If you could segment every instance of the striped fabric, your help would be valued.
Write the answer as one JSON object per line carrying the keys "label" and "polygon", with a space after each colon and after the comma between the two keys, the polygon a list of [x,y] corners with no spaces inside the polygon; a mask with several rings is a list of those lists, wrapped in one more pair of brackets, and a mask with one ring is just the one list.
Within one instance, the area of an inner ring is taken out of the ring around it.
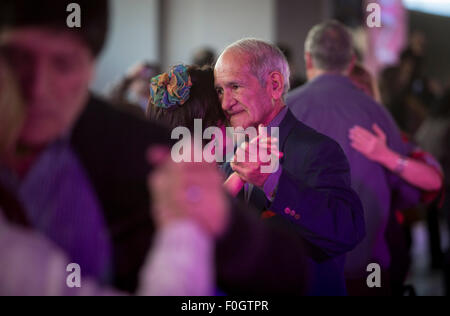
{"label": "striped fabric", "polygon": [[86,173],[66,140],[59,140],[42,153],[24,179],[20,179],[8,169],[0,167],[0,184],[16,197],[23,207],[31,226],[49,239],[65,252],[71,261],[80,265],[85,275],[103,284],[108,284],[111,273],[111,244],[101,208]]}

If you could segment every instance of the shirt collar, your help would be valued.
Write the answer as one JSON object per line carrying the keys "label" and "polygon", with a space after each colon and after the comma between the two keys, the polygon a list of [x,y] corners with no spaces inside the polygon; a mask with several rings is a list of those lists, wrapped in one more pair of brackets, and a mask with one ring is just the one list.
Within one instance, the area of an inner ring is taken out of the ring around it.
{"label": "shirt collar", "polygon": [[269,129],[271,127],[279,127],[279,126],[285,117],[288,111],[288,107],[286,106],[284,106],[284,107],[277,115],[268,125]]}

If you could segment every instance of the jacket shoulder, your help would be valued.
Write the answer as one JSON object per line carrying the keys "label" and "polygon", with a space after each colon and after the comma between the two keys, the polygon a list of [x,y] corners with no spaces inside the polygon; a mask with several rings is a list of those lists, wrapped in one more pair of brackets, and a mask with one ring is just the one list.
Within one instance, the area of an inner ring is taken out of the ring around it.
{"label": "jacket shoulder", "polygon": [[[293,164],[296,168],[302,166],[299,162],[297,153],[301,153],[301,156],[306,158],[302,160],[307,164],[316,163],[323,163],[328,166],[331,163],[336,166],[340,166],[346,169],[349,169],[349,162],[345,153],[341,146],[336,141],[329,137],[300,122],[297,122],[286,140],[284,147],[286,156],[284,157],[290,161],[289,165]],[[289,157],[296,157],[298,158],[289,159]]]}
{"label": "jacket shoulder", "polygon": [[170,133],[167,129],[154,123],[139,118],[115,108],[108,103],[96,97],[92,97],[83,113],[76,124],[73,131],[71,141],[73,147],[84,163],[90,166],[94,165],[99,168],[109,172],[117,172],[126,168],[130,174],[145,173],[149,170],[145,157],[145,154],[149,146],[157,144],[171,146]]}
{"label": "jacket shoulder", "polygon": [[299,121],[297,121],[291,131],[287,139],[288,142],[295,142],[302,143],[306,144],[310,146],[331,146],[335,147],[336,146],[340,147],[336,141],[329,137],[317,131],[311,127]]}

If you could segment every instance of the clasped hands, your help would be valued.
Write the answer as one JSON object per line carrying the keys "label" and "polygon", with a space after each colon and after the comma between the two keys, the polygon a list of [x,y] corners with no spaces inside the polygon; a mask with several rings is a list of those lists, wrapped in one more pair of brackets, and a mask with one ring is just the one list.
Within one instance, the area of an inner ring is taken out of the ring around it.
{"label": "clasped hands", "polygon": [[[271,174],[263,172],[263,167],[269,167],[272,159],[280,159],[283,157],[283,153],[279,151],[279,140],[276,138],[268,137],[262,124],[259,127],[259,133],[257,137],[247,142],[242,143],[242,145],[237,148],[235,155],[231,163],[231,167],[235,173],[243,182],[252,184],[262,189],[267,180]],[[267,157],[261,157],[261,153],[265,153],[272,158],[266,159]]]}

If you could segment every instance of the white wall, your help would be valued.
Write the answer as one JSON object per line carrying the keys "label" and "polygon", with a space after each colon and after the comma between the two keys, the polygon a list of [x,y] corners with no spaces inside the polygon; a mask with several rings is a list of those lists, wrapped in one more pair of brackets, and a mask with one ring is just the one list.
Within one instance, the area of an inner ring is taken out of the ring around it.
{"label": "white wall", "polygon": [[244,37],[255,37],[267,40],[273,41],[275,36],[275,0],[164,0],[165,10],[165,16],[162,26],[164,30],[164,44],[162,62],[164,67],[179,63],[190,63],[193,53],[200,47],[207,46],[220,51],[231,43]]}
{"label": "white wall", "polygon": [[152,62],[158,61],[158,30],[159,24],[158,15],[158,0],[111,0],[111,17],[109,35],[108,41],[97,65],[97,77],[93,84],[92,89],[98,93],[103,93],[109,84],[120,77],[129,67],[138,61],[145,60]]}
{"label": "white wall", "polygon": [[[164,17],[160,16],[159,0],[111,0],[111,20],[108,40],[97,65],[97,76],[92,86],[93,92],[104,93],[108,85],[120,78],[129,67],[138,61],[145,60],[152,62],[161,62],[164,67],[178,63],[191,63],[191,58],[196,49],[207,46],[212,48],[219,52],[228,45],[235,41],[244,37],[255,37],[271,41],[275,41],[276,21],[275,0],[163,0],[164,10]],[[159,43],[159,35],[163,37]]]}

